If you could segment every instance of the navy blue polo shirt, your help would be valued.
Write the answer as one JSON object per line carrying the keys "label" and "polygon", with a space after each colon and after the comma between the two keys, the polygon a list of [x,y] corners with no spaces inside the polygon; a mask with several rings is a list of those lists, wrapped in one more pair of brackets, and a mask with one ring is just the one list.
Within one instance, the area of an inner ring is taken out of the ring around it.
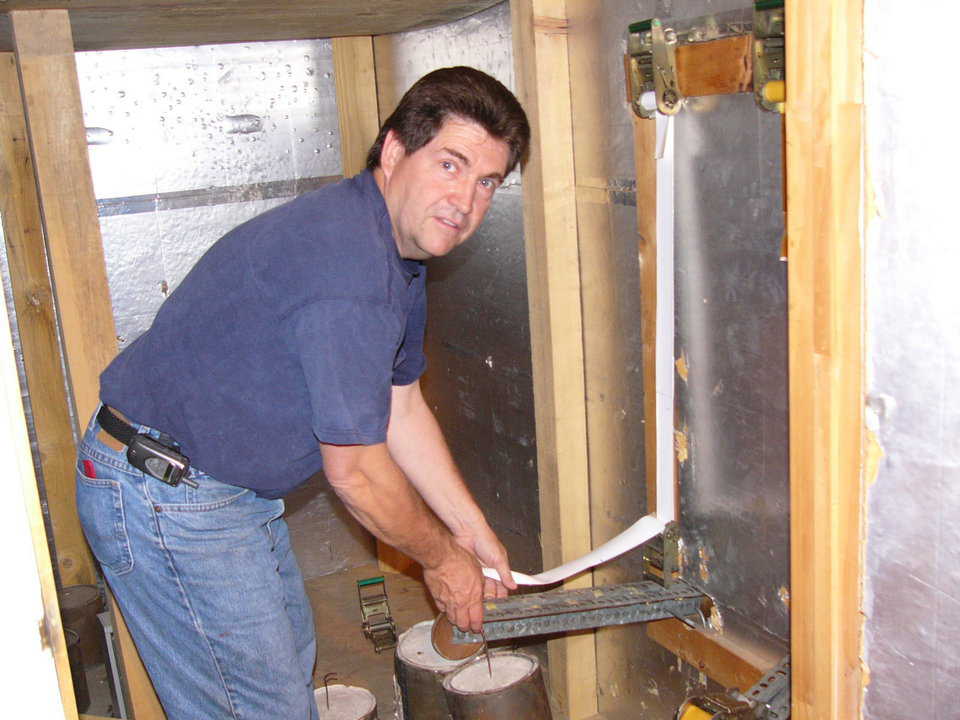
{"label": "navy blue polo shirt", "polygon": [[227,483],[247,487],[266,497],[281,497],[322,467],[318,443],[375,445],[386,440],[392,386],[413,383],[426,366],[422,347],[426,313],[425,266],[399,256],[384,200],[370,172],[363,174],[317,190],[247,221],[216,242],[163,304],[149,330],[118,355],[101,376],[101,400],[137,422],[162,430],[177,440],[193,466]]}

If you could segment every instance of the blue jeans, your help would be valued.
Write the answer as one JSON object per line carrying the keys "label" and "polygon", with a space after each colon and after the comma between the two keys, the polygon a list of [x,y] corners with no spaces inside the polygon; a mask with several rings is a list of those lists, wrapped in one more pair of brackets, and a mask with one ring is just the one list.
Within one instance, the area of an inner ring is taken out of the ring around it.
{"label": "blue jeans", "polygon": [[[93,417],[79,450],[77,470],[77,506],[86,537],[119,604],[169,720],[317,720],[318,714],[313,695],[312,673],[316,648],[313,617],[282,515],[284,501],[265,499],[248,490],[219,481],[193,468],[189,473],[197,488],[181,483],[176,489],[140,472],[128,463],[124,454],[98,440],[99,425]],[[157,434],[141,425],[139,432]]]}

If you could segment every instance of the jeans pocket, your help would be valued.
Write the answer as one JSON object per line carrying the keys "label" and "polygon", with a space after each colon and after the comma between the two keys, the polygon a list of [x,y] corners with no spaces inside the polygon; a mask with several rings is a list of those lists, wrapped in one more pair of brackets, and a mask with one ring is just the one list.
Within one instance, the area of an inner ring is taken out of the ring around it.
{"label": "jeans pocket", "polygon": [[126,527],[124,511],[122,485],[118,480],[106,478],[89,478],[79,466],[77,472],[77,508],[83,530],[89,544],[95,556],[101,565],[119,575],[133,570],[133,559]]}

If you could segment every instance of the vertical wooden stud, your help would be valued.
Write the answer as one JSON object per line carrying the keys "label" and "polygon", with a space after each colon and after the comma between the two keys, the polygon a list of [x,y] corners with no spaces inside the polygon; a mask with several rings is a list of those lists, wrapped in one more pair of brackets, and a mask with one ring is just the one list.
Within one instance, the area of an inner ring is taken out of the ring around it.
{"label": "vertical wooden stud", "polygon": [[85,425],[98,403],[99,375],[116,353],[116,338],[102,248],[96,203],[91,179],[72,38],[67,11],[62,10],[11,12],[30,141],[52,274],[56,290],[62,332],[78,422]]}
{"label": "vertical wooden stud", "polygon": [[[341,142],[341,151],[344,177],[349,177],[362,171],[365,167],[367,154],[379,131],[380,124],[379,105],[377,91],[377,77],[373,38],[369,36],[334,38],[332,42],[337,101]],[[381,571],[416,573],[418,568],[413,561],[401,552],[377,539],[377,555]]]}
{"label": "vertical wooden stud", "polygon": [[[549,567],[585,554],[591,547],[581,291],[567,33],[566,7],[563,0],[517,0],[511,3],[515,65],[519,97],[530,117],[534,143],[523,175],[524,219],[536,414],[542,538],[544,564]],[[549,642],[551,690],[563,711],[572,720],[592,716],[597,710],[595,641],[591,632]],[[573,587],[590,586],[589,572],[566,585]]]}
{"label": "vertical wooden stud", "polygon": [[341,151],[344,177],[353,176],[365,168],[367,153],[379,131],[379,119],[376,77],[372,36],[334,38],[332,42],[335,81],[341,143]]}
{"label": "vertical wooden stud", "polygon": [[[116,353],[117,346],[97,211],[90,170],[69,17],[66,10],[32,10],[10,12],[27,129],[50,268],[77,420],[85,425],[99,401],[99,375]],[[165,717],[120,616],[117,612],[122,658],[136,720],[151,720]],[[63,510],[76,512],[72,506]]]}
{"label": "vertical wooden stud", "polygon": [[39,462],[43,474],[60,581],[64,585],[95,583],[96,571],[74,508],[74,473],[76,449],[70,416],[66,382],[62,372],[53,294],[48,274],[34,170],[28,142],[15,57],[11,52],[0,55],[0,187],[5,188],[0,198],[0,217],[3,223],[12,290],[39,453]]}
{"label": "vertical wooden stud", "polygon": [[645,469],[648,513],[655,513],[657,505],[657,467],[656,354],[657,280],[657,238],[656,227],[657,187],[656,164],[656,120],[634,117],[634,144],[636,180],[637,215],[640,249],[641,324],[643,376]]}
{"label": "vertical wooden stud", "polygon": [[860,662],[862,628],[863,438],[863,244],[861,235],[863,118],[862,109],[863,1],[816,0],[786,4],[786,41],[789,78],[786,117],[787,145],[789,332],[790,387],[792,716],[798,720],[843,720],[860,717],[863,679]]}

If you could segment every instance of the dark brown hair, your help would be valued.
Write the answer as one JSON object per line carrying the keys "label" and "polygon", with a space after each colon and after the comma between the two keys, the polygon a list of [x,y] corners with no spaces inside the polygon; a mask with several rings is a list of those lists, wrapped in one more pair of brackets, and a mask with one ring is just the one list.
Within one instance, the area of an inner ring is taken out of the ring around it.
{"label": "dark brown hair", "polygon": [[515,96],[501,83],[489,75],[473,68],[460,66],[435,70],[422,77],[404,94],[395,110],[383,125],[367,156],[367,169],[371,170],[379,166],[382,147],[388,131],[393,130],[408,154],[417,151],[433,139],[447,118],[453,116],[479,124],[493,137],[506,142],[509,148],[508,175],[525,156],[529,145],[530,129],[525,113]]}

